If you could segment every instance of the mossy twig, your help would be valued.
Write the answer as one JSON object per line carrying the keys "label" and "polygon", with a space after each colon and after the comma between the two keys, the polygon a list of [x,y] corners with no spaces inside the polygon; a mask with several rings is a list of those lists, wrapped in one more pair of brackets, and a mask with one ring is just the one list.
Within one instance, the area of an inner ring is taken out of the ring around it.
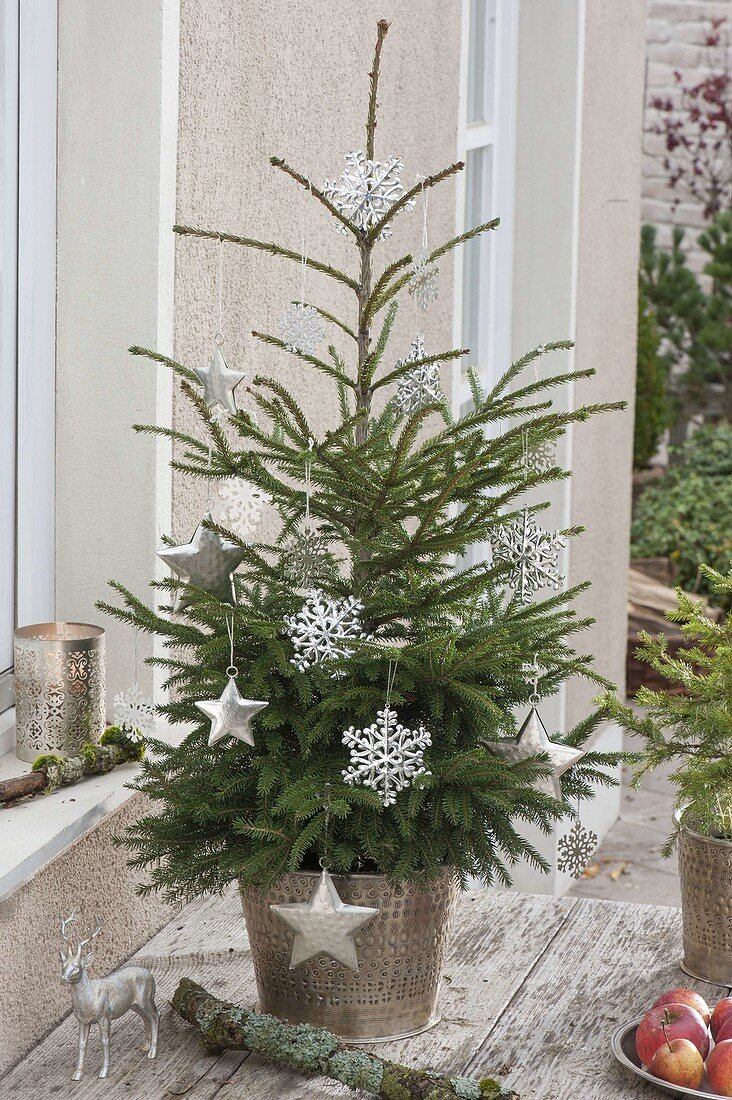
{"label": "mossy twig", "polygon": [[199,1029],[208,1048],[222,1051],[227,1049],[248,1050],[271,1062],[305,1073],[317,1073],[384,1100],[482,1100],[518,1100],[517,1094],[504,1091],[494,1079],[450,1078],[439,1074],[414,1069],[384,1060],[371,1053],[348,1047],[328,1030],[304,1024],[293,1025],[216,998],[191,979],[183,978],[173,996],[172,1007],[188,1022]]}

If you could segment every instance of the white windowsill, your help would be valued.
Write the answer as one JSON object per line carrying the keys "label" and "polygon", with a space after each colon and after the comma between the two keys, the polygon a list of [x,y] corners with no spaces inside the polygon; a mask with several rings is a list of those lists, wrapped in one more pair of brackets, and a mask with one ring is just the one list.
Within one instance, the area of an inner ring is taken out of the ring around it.
{"label": "white windowsill", "polygon": [[[72,785],[62,787],[47,795],[41,794],[6,808],[0,807],[0,905],[36,872],[107,815],[115,810],[133,794],[125,786],[137,775],[137,764],[125,764],[104,775],[89,778]],[[27,773],[32,766],[17,759],[14,750],[15,739],[14,734],[13,711],[0,714],[0,781]],[[180,741],[186,732],[177,731],[165,739]]]}

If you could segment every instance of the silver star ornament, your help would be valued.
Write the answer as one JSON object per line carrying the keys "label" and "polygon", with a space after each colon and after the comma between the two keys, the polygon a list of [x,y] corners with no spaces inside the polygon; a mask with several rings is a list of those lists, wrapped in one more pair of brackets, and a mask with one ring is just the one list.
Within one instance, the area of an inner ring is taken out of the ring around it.
{"label": "silver star ornament", "polygon": [[295,935],[289,967],[293,969],[317,955],[326,955],[352,970],[357,971],[359,967],[354,938],[356,931],[381,912],[378,908],[350,905],[342,901],[327,870],[323,870],[309,901],[305,903],[271,904],[270,909],[294,931]]}
{"label": "silver star ornament", "polygon": [[217,404],[233,415],[237,412],[237,408],[234,395],[234,390],[245,377],[245,373],[229,369],[223,356],[221,349],[217,343],[208,367],[193,367],[194,371],[203,386],[203,394],[206,405],[211,409]]}
{"label": "silver star ornament", "polygon": [[569,746],[551,741],[536,708],[533,705],[516,739],[511,741],[486,743],[491,752],[511,762],[519,762],[545,752],[548,756],[551,775],[537,780],[537,787],[546,791],[561,801],[562,796],[559,779],[563,773],[585,755],[583,751]]}
{"label": "silver star ornament", "polygon": [[[207,512],[196,530],[190,543],[174,547],[166,547],[157,552],[159,557],[180,577],[187,583],[206,590],[224,602],[232,602],[231,575],[246,555],[246,550],[223,538],[216,532],[204,526],[204,522],[213,522],[211,514]],[[181,611],[191,604],[191,598],[182,593],[176,604],[176,611]]]}
{"label": "silver star ornament", "polygon": [[208,700],[196,701],[195,705],[211,719],[211,729],[208,744],[213,746],[228,736],[233,737],[253,747],[254,739],[250,725],[251,721],[256,714],[267,706],[267,702],[244,699],[239,692],[233,676],[228,682],[221,696],[216,700]]}

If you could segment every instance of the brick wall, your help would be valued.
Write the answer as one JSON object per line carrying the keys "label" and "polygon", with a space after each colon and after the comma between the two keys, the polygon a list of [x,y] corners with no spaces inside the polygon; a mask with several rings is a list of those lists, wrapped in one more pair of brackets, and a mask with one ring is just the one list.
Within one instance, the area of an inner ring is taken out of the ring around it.
{"label": "brick wall", "polygon": [[[642,220],[659,225],[659,241],[665,245],[670,241],[671,225],[677,224],[691,228],[686,242],[703,223],[700,206],[679,186],[678,193],[682,200],[673,210],[674,192],[668,188],[662,164],[664,142],[662,137],[649,132],[659,114],[647,104],[656,96],[671,97],[675,102],[680,98],[673,73],[678,70],[684,75],[684,83],[696,83],[706,75],[709,54],[703,45],[711,18],[728,17],[732,31],[732,0],[647,0],[647,76],[643,175]],[[701,256],[692,252],[694,266],[700,266]]]}

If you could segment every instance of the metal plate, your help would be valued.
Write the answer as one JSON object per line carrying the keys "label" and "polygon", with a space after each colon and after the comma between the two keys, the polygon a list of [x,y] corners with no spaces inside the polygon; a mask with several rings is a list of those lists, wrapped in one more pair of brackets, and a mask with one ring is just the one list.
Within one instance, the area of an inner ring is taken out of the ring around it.
{"label": "metal plate", "polygon": [[719,1100],[727,1100],[719,1094],[711,1091],[705,1079],[700,1090],[678,1088],[662,1081],[643,1068],[636,1052],[635,1045],[635,1037],[637,1028],[643,1017],[639,1017],[629,1023],[623,1024],[614,1032],[611,1042],[613,1052],[620,1064],[641,1078],[652,1084],[660,1091],[670,1096],[678,1098],[692,1097],[715,1098]]}

